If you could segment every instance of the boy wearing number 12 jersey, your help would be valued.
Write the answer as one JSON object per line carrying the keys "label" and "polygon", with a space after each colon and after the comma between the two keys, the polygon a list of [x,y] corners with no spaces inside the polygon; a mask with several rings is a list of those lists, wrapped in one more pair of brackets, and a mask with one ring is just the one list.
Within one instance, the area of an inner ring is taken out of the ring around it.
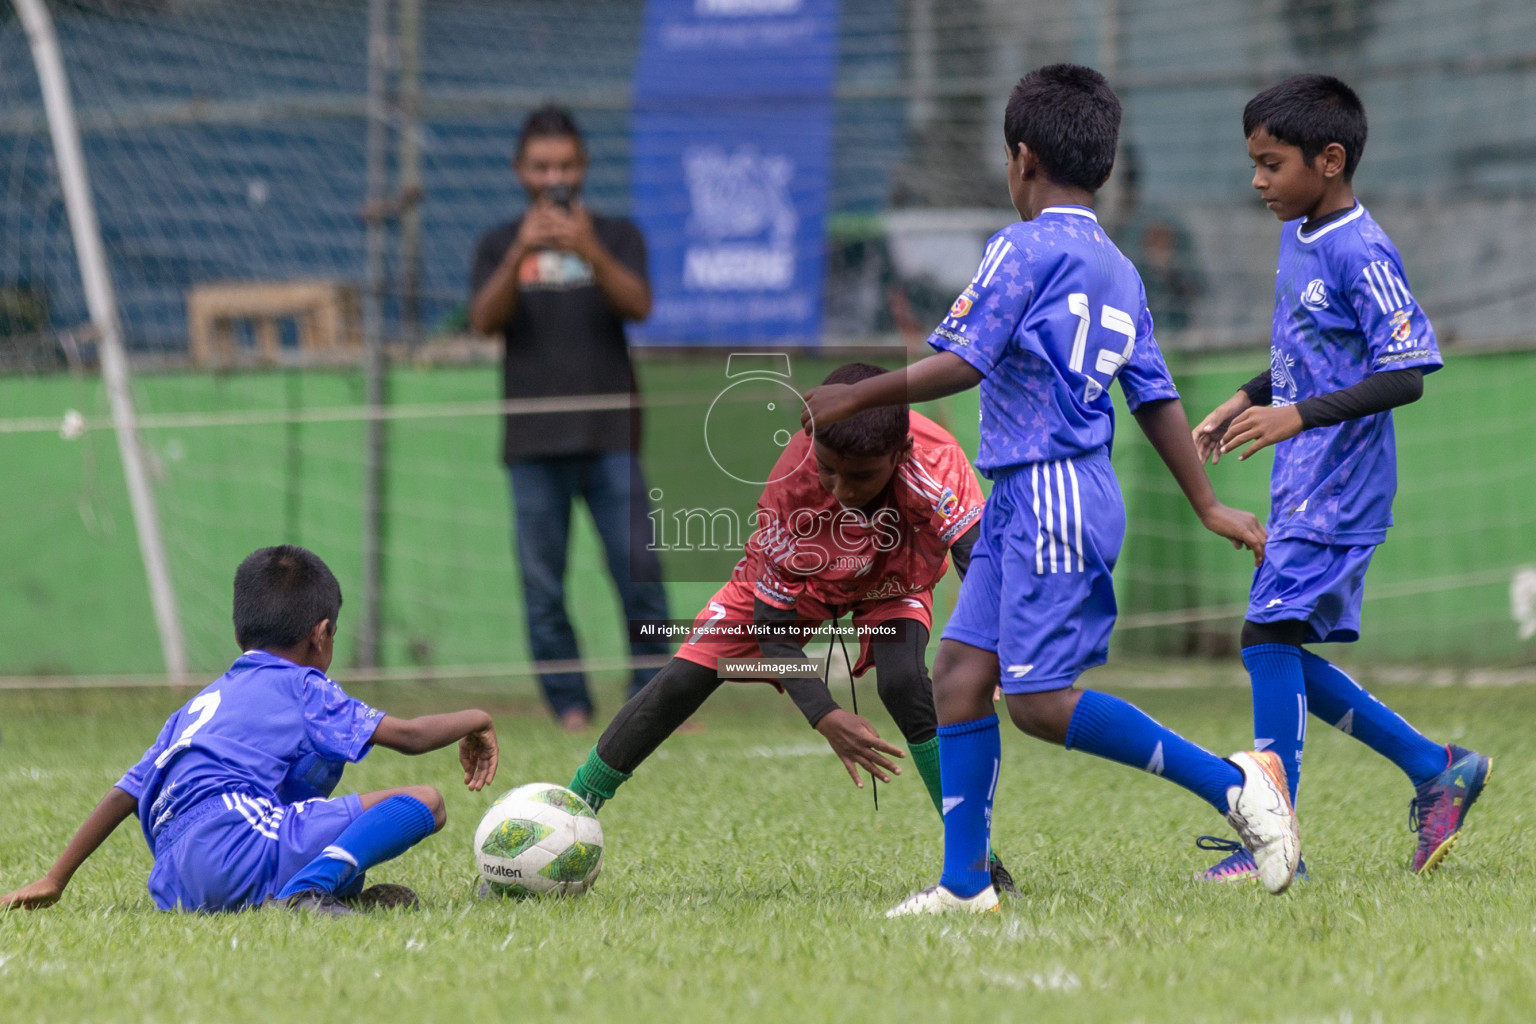
{"label": "boy wearing number 12 jersey", "polygon": [[944,632],[934,669],[945,827],[944,869],[939,883],[896,906],[889,915],[991,910],[999,905],[987,873],[992,803],[1000,770],[1000,731],[990,696],[999,682],[1015,725],[1028,734],[1163,776],[1193,791],[1226,815],[1257,862],[1266,888],[1278,894],[1290,884],[1299,856],[1299,839],[1281,765],[1273,753],[1242,752],[1224,760],[1191,743],[1118,698],[1073,687],[1082,671],[1104,662],[1116,611],[1111,577],[1125,529],[1124,504],[1109,460],[1115,417],[1107,389],[1117,377],[1131,411],[1207,527],[1262,558],[1264,533],[1255,516],[1219,504],[1201,467],[1178,395],[1155,342],[1140,277],[1100,227],[1091,205],[1112,167],[1120,116],[1119,102],[1101,75],[1087,68],[1058,64],[1027,75],[1014,90],[1004,117],[1010,196],[1022,219],[992,237],[976,275],[928,340],[939,352],[896,374],[810,392],[806,419],[816,427],[888,402],[925,401],[980,385],[981,444],[977,467],[994,481],[956,608]]}

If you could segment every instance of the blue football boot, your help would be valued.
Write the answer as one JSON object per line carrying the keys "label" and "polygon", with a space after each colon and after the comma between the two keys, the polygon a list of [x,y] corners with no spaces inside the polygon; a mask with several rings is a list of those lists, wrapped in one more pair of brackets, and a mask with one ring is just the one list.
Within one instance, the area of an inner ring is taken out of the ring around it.
{"label": "blue football boot", "polygon": [[1418,842],[1410,869],[1416,874],[1427,875],[1434,871],[1448,854],[1457,840],[1466,815],[1483,791],[1492,769],[1492,758],[1454,745],[1448,745],[1449,764],[1442,773],[1418,788],[1409,808],[1410,828],[1418,833]]}

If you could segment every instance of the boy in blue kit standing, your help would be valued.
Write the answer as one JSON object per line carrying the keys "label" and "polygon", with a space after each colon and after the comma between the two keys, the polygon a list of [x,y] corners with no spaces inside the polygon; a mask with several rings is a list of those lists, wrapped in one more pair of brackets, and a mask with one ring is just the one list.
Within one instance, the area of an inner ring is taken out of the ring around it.
{"label": "boy in blue kit standing", "polygon": [[[1397,249],[1353,194],[1351,181],[1367,139],[1366,115],[1357,94],[1335,77],[1302,74],[1257,95],[1244,110],[1243,125],[1255,171],[1252,184],[1283,224],[1276,277],[1270,367],[1204,419],[1192,435],[1202,457],[1215,460],[1246,445],[1238,459],[1275,444],[1268,554],[1254,577],[1241,643],[1252,682],[1256,746],[1280,754],[1292,799],[1296,799],[1308,711],[1367,744],[1402,768],[1418,791],[1410,804],[1410,824],[1419,833],[1411,870],[1428,874],[1445,858],[1488,778],[1492,759],[1464,748],[1431,742],[1330,662],[1304,649],[1302,644],[1358,640],[1364,576],[1376,546],[1385,540],[1397,481],[1391,408],[1419,399],[1424,375],[1442,367],[1433,329],[1409,290]],[[1253,862],[1245,850],[1236,850],[1201,876],[1214,881],[1253,877]]]}
{"label": "boy in blue kit standing", "polygon": [[976,466],[994,481],[955,610],[944,632],[933,669],[940,752],[945,851],[941,882],[894,907],[889,915],[994,910],[999,902],[987,875],[992,803],[1000,766],[1000,732],[991,697],[999,682],[1014,723],[1027,734],[1164,776],[1206,799],[1235,826],[1271,892],[1285,891],[1299,861],[1299,838],[1279,759],[1272,753],[1243,752],[1224,760],[1192,744],[1116,697],[1072,686],[1082,671],[1104,662],[1116,611],[1111,575],[1125,532],[1124,504],[1109,459],[1114,423],[1108,388],[1116,377],[1139,424],[1208,528],[1262,558],[1265,533],[1255,517],[1218,503],[1187,432],[1187,420],[1153,336],[1140,277],[1099,226],[1090,204],[1112,169],[1121,105],[1101,75],[1088,68],[1055,64],[1027,75],[1014,90],[1004,115],[1010,196],[1023,220],[992,237],[976,275],[928,341],[938,352],[900,372],[810,391],[805,419],[819,427],[873,406],[937,398],[981,385],[981,447]]}
{"label": "boy in blue kit standing", "polygon": [[478,791],[494,779],[498,750],[490,716],[477,709],[408,719],[396,719],[348,696],[324,674],[331,662],[341,594],[337,579],[317,556],[301,547],[283,546],[260,549],[242,561],[235,576],[234,626],[243,654],[226,673],[171,716],[144,757],[111,788],[43,879],[0,898],[0,908],[38,908],[57,902],[75,871],[127,816],[136,813],[154,858],[148,886],[158,908],[216,911],[268,905],[344,916],[358,907],[416,905],[416,896],[403,886],[362,887],[367,869],[397,856],[444,825],[444,799],[433,786],[419,785],[330,798],[346,763],[360,761],[374,744],[415,755],[458,742],[466,787]]}

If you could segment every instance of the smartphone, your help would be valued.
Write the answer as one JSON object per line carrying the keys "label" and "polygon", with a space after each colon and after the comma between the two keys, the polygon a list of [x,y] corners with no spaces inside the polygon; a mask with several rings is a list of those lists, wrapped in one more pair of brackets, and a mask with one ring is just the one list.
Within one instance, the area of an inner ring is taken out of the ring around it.
{"label": "smartphone", "polygon": [[574,197],[574,191],[570,186],[562,184],[549,186],[544,192],[544,196],[553,204],[568,212],[570,211]]}

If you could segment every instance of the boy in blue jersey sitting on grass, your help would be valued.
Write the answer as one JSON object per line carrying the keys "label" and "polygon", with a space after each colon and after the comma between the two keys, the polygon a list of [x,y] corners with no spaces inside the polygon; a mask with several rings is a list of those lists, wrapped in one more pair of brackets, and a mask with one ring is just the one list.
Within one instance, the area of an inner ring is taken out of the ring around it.
{"label": "boy in blue jersey sitting on grass", "polygon": [[1161,775],[1193,791],[1226,816],[1256,859],[1266,888],[1278,894],[1289,885],[1299,860],[1299,837],[1280,762],[1272,752],[1243,752],[1221,759],[1177,735],[1118,697],[1073,686],[1081,672],[1105,661],[1116,610],[1111,576],[1126,530],[1124,504],[1109,458],[1115,416],[1107,389],[1117,377],[1132,413],[1206,527],[1263,559],[1264,531],[1254,516],[1218,503],[1189,435],[1188,421],[1155,341],[1141,279],[1099,225],[1091,204],[1113,167],[1121,104],[1102,76],[1088,68],[1055,64],[1027,75],[1011,93],[1004,124],[1010,197],[1022,219],[992,237],[976,275],[928,340],[938,352],[905,369],[849,385],[822,386],[809,392],[805,419],[819,428],[873,406],[930,400],[980,385],[982,442],[976,466],[994,481],[967,573],[933,665],[946,845],[941,881],[890,910],[890,915],[993,910],[999,905],[988,875],[991,809],[1000,767],[1000,732],[991,697],[999,682],[1013,723],[1030,735]]}
{"label": "boy in blue jersey sitting on grass", "polygon": [[148,886],[158,908],[217,911],[269,905],[341,916],[361,908],[417,905],[415,894],[398,884],[363,888],[366,870],[399,855],[445,824],[442,794],[425,784],[330,798],[346,763],[362,760],[374,744],[416,755],[458,742],[466,787],[477,791],[494,780],[498,748],[490,715],[477,709],[399,720],[350,697],[325,675],[331,660],[342,591],[322,559],[301,547],[281,546],[259,549],[241,563],[234,578],[234,634],[244,652],[227,672],[171,716],[144,757],[111,788],[43,878],[0,898],[0,908],[40,908],[57,902],[76,870],[124,820],[136,812],[154,859]]}
{"label": "boy in blue jersey sitting on grass", "polygon": [[[1256,746],[1281,756],[1293,802],[1297,794],[1308,711],[1363,742],[1402,768],[1418,791],[1410,804],[1410,825],[1419,833],[1411,871],[1430,873],[1448,853],[1491,771],[1491,759],[1468,749],[1432,742],[1304,643],[1357,641],[1365,573],[1377,545],[1384,542],[1397,482],[1392,408],[1420,398],[1424,376],[1442,367],[1433,328],[1411,294],[1396,247],[1353,195],[1352,178],[1366,142],[1367,120],[1361,101],[1345,83],[1329,76],[1301,74],[1256,95],[1244,109],[1243,126],[1255,172],[1251,183],[1282,224],[1269,367],[1206,417],[1193,432],[1200,455],[1213,461],[1246,445],[1238,459],[1275,444],[1268,554],[1255,574],[1240,642],[1252,683]],[[1254,865],[1246,850],[1236,849],[1201,876],[1212,881],[1253,878]],[[1230,841],[1202,838],[1201,846],[1219,850]]]}

